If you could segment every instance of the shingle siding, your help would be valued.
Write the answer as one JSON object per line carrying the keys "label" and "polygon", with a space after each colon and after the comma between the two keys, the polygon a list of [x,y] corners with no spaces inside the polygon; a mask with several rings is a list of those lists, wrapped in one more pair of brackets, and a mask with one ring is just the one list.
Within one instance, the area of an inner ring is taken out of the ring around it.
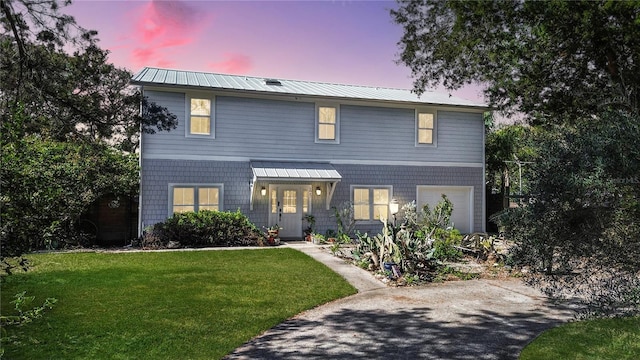
{"label": "shingle siding", "polygon": [[241,162],[184,161],[170,160],[148,160],[143,160],[142,183],[142,222],[145,227],[164,220],[169,216],[169,184],[223,184],[223,198],[224,209],[234,211],[238,209],[244,213],[249,213],[250,198],[248,189],[252,177],[252,173],[249,163]]}
{"label": "shingle siding", "polygon": [[[480,231],[484,228],[483,223],[483,169],[468,167],[393,166],[357,165],[334,165],[344,179],[336,189],[332,205],[337,205],[344,201],[349,201],[351,196],[350,191],[351,185],[393,185],[393,197],[397,199],[401,205],[416,200],[417,185],[468,186],[474,186],[474,222],[473,226],[475,231]],[[375,223],[358,225],[357,229],[371,233],[376,233],[380,231],[381,225]],[[335,227],[335,220],[331,219],[324,225]]]}
{"label": "shingle siding", "polygon": [[[249,162],[159,160],[147,159],[144,163],[142,175],[142,220],[145,227],[166,219],[169,215],[169,183],[201,184],[222,183],[224,187],[224,210],[234,211],[239,210],[247,215],[259,227],[268,225],[269,196],[262,197],[258,194],[260,187],[268,184],[256,183],[254,190],[254,209],[250,211],[250,183],[252,179],[252,170]],[[396,166],[336,164],[335,167],[343,178],[336,188],[331,206],[336,206],[351,200],[350,185],[393,185],[393,196],[402,204],[415,200],[417,185],[470,186],[474,186],[474,231],[483,230],[483,200],[482,168],[447,167]],[[312,196],[312,212],[316,218],[316,225],[319,232],[337,228],[332,210],[326,211],[323,193],[322,197]],[[377,233],[381,228],[381,222],[359,223],[356,228],[362,232]],[[319,182],[312,184],[312,188],[324,185]]]}

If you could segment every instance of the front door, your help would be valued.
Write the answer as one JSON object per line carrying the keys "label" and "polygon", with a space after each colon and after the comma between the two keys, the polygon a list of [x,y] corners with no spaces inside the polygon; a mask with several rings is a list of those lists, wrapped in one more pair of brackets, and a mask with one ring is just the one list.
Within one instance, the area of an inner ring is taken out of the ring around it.
{"label": "front door", "polygon": [[308,203],[310,190],[310,186],[298,185],[270,185],[270,214],[269,221],[270,225],[279,225],[281,229],[279,234],[281,238],[291,238],[302,239],[302,219],[303,215],[308,209]]}

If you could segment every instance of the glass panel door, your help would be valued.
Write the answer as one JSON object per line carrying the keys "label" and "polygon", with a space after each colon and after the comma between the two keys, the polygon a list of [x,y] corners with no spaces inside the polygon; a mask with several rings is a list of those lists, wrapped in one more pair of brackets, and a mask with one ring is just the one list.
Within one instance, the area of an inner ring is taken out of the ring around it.
{"label": "glass panel door", "polygon": [[310,186],[306,185],[270,185],[270,191],[271,195],[270,204],[269,225],[272,226],[277,224],[281,229],[279,234],[281,238],[285,238],[301,240],[303,235],[302,232],[302,220],[304,209],[309,209],[309,199],[305,199],[305,194],[310,194]]}

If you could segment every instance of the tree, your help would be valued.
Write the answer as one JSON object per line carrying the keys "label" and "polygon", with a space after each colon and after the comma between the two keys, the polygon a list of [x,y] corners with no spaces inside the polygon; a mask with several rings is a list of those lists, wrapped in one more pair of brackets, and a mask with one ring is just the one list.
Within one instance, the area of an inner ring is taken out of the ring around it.
{"label": "tree", "polygon": [[540,285],[549,295],[573,294],[583,298],[587,314],[605,315],[640,314],[640,177],[640,148],[636,145],[640,130],[640,118],[612,112],[603,115],[603,121],[582,120],[573,127],[534,132],[530,141],[535,143],[535,153],[529,166],[529,187],[532,202],[499,214],[496,218],[506,229],[508,237],[518,245],[513,249],[514,258],[521,264],[543,272],[544,276],[532,275],[528,280]]}
{"label": "tree", "polygon": [[[451,90],[475,81],[486,86],[485,94],[491,105],[498,110],[523,113],[532,130],[529,146],[532,158],[529,168],[529,189],[532,200],[530,204],[504,213],[498,218],[506,225],[508,235],[517,242],[516,257],[520,262],[551,275],[550,290],[584,292],[586,280],[598,291],[584,295],[587,303],[602,308],[608,303],[607,313],[640,312],[640,264],[638,260],[640,207],[639,194],[640,153],[636,144],[640,133],[640,1],[563,1],[502,1],[459,2],[455,1],[401,1],[398,9],[392,11],[393,19],[405,29],[399,44],[401,53],[399,62],[411,67],[414,78],[414,90],[419,93],[427,87],[442,83]],[[487,140],[488,165],[512,149],[509,134],[496,134]]]}
{"label": "tree", "polygon": [[[0,40],[2,50],[0,73],[0,84],[4,115],[15,113],[16,105],[20,103],[27,119],[24,124],[26,134],[38,134],[60,141],[75,139],[93,143],[106,142],[115,147],[131,152],[138,147],[140,130],[148,133],[176,128],[177,119],[167,109],[145,99],[137,89],[128,86],[132,75],[128,70],[118,68],[107,62],[108,52],[97,47],[96,32],[84,30],[76,25],[73,17],[59,14],[57,1],[22,0],[2,3],[5,28]],[[70,55],[66,53],[69,45],[73,45],[76,50]],[[22,12],[16,10],[11,4],[20,5]]]}
{"label": "tree", "polygon": [[138,174],[137,157],[134,153],[138,145],[140,133],[174,129],[178,119],[166,109],[146,100],[138,90],[129,86],[131,72],[117,68],[107,61],[108,52],[97,47],[97,32],[79,27],[72,17],[61,13],[59,2],[55,0],[0,0],[2,32],[0,36],[0,142],[2,149],[1,187],[2,223],[0,229],[1,257],[19,255],[26,251],[40,248],[53,241],[72,241],[78,234],[75,221],[100,196],[108,194],[132,194],[137,190]]}
{"label": "tree", "polygon": [[511,182],[511,174],[516,174],[520,175],[521,169],[517,163],[526,164],[530,162],[531,150],[526,141],[531,132],[531,128],[523,125],[506,125],[492,131],[486,135],[485,145],[487,181],[487,185],[493,188],[500,188],[500,193],[504,199],[503,208],[507,208]]}
{"label": "tree", "polygon": [[130,194],[136,192],[138,184],[138,165],[137,156],[121,152],[102,144],[94,144],[82,142],[63,142],[34,135],[23,135],[12,130],[20,128],[19,123],[24,115],[18,113],[13,117],[15,128],[5,127],[8,134],[3,134],[1,153],[0,185],[2,192],[0,199],[0,214],[3,220],[0,229],[0,242],[2,246],[2,258],[16,256],[32,250],[52,247],[56,244],[85,245],[77,228],[77,221],[87,208],[103,195],[110,194]]}
{"label": "tree", "polygon": [[401,52],[399,62],[409,67],[415,80],[413,89],[420,94],[428,87],[443,84],[453,90],[471,82],[486,85],[485,94],[492,106],[498,110],[523,112],[533,123],[565,122],[591,116],[605,108],[614,108],[637,114],[640,102],[640,3],[636,1],[443,1],[399,0],[399,9],[390,11],[394,21],[403,27],[404,33],[398,44]]}

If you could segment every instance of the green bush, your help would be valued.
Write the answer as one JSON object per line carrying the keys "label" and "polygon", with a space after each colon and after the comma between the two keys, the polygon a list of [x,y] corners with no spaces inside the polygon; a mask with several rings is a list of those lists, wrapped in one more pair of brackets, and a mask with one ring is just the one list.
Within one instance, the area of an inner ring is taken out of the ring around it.
{"label": "green bush", "polygon": [[439,240],[434,241],[433,246],[432,259],[444,261],[456,261],[461,259],[463,255],[461,251],[454,247],[450,241],[437,239]]}
{"label": "green bush", "polygon": [[262,245],[264,238],[263,233],[243,214],[239,211],[233,212],[226,212],[206,210],[195,212],[176,213],[166,220],[153,226],[151,234],[147,236],[156,240],[162,245],[166,246],[170,242],[177,242],[182,246],[191,247],[224,246],[253,246]]}
{"label": "green bush", "polygon": [[433,246],[432,258],[437,260],[448,261],[456,261],[462,258],[463,255],[461,251],[454,246],[459,245],[463,237],[457,229],[437,229],[435,232],[435,239]]}

